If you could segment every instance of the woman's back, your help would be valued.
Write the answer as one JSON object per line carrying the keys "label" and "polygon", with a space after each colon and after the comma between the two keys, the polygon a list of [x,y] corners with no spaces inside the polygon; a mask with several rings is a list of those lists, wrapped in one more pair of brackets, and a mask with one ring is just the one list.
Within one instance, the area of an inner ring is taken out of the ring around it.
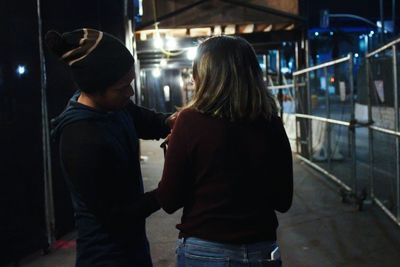
{"label": "woman's back", "polygon": [[186,109],[180,114],[173,131],[170,142],[170,148],[167,155],[163,178],[159,188],[160,203],[164,203],[163,192],[170,198],[171,194],[170,190],[177,190],[174,201],[162,207],[171,212],[184,205],[182,221],[177,227],[181,232],[180,237],[196,237],[219,242],[230,243],[248,243],[266,240],[276,240],[277,219],[274,210],[284,211],[289,208],[292,196],[292,172],[290,147],[280,119],[273,116],[269,122],[264,117],[254,121],[240,122],[231,122],[227,120],[206,115],[191,109]]}

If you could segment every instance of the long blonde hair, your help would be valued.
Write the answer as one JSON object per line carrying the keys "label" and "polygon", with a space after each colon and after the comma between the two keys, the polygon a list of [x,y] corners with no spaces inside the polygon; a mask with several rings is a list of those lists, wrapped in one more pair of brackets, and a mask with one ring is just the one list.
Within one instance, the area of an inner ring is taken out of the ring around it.
{"label": "long blonde hair", "polygon": [[277,114],[277,109],[275,101],[264,85],[261,69],[257,60],[255,52],[251,45],[241,37],[221,36],[216,37],[211,37],[199,45],[196,57],[193,64],[193,77],[195,84],[195,91],[193,99],[183,108],[192,108],[206,114],[217,117],[225,118],[231,121],[252,120],[262,117],[268,119],[272,116]]}

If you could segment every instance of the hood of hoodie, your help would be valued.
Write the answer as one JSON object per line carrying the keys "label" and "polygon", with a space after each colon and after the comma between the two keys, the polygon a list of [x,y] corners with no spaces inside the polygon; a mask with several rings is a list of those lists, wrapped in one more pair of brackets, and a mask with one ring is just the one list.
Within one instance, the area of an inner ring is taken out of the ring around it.
{"label": "hood of hoodie", "polygon": [[76,122],[82,120],[95,120],[104,118],[107,116],[107,112],[96,110],[87,106],[78,103],[78,98],[81,92],[77,91],[71,98],[63,112],[58,116],[51,120],[51,136],[53,140],[58,140],[61,134],[63,129],[68,125]]}

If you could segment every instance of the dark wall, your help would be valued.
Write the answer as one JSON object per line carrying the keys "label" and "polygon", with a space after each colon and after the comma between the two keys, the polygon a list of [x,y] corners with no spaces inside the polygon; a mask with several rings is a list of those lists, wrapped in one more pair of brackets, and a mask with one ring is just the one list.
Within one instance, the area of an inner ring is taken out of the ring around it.
{"label": "dark wall", "polygon": [[[1,0],[0,5],[0,193],[0,266],[11,261],[15,261],[24,256],[45,247],[47,243],[45,228],[43,174],[40,69],[38,39],[38,26],[36,1]],[[41,1],[42,9],[43,32],[53,29],[63,32],[85,27],[97,28],[115,35],[124,40],[125,36],[123,14],[123,0],[89,0],[85,1],[69,0],[52,1],[52,0]],[[75,89],[66,67],[45,49],[48,85],[47,90],[49,118],[53,118],[61,112]],[[56,222],[56,236],[60,237],[73,229],[73,214],[68,191],[60,172],[57,154],[57,146],[52,143],[52,159]],[[25,65],[27,70],[26,74],[20,76],[15,72],[19,63]]]}
{"label": "dark wall", "polygon": [[[28,252],[33,248],[38,248],[44,246],[46,242],[44,230],[42,160],[40,89],[38,52],[37,30],[31,26],[37,23],[34,19],[35,9],[34,3],[27,2],[24,9],[20,8],[20,3],[8,0],[1,1],[0,14],[1,19],[0,65],[3,75],[0,87],[0,208],[1,215],[0,226],[0,265],[11,259],[15,259],[20,255]],[[26,74],[20,77],[15,73],[19,64],[25,65],[27,70]]]}
{"label": "dark wall", "polygon": [[[180,69],[166,69],[161,71],[161,76],[157,78],[154,78],[151,70],[143,70],[144,78],[142,75],[142,100],[141,105],[151,109],[154,109],[160,112],[175,112],[177,107],[181,107],[183,103],[182,89],[180,84],[181,74]],[[170,95],[168,100],[166,98],[163,87],[168,85],[170,89]]]}

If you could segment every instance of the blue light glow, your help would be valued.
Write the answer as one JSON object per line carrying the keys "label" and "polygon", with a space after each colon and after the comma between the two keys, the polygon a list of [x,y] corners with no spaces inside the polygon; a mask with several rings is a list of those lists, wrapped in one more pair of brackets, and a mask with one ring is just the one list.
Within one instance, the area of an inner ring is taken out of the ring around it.
{"label": "blue light glow", "polygon": [[19,76],[20,76],[26,73],[26,67],[23,65],[18,65],[17,69],[16,71]]}

